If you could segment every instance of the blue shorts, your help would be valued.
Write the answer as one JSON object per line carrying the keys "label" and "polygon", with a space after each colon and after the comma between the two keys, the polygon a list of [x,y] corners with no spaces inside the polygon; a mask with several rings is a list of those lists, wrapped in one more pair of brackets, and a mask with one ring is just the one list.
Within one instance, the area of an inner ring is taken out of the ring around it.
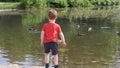
{"label": "blue shorts", "polygon": [[49,53],[50,51],[50,49],[53,55],[59,54],[58,53],[58,43],[56,42],[47,42],[49,43],[44,43],[44,49],[45,53]]}

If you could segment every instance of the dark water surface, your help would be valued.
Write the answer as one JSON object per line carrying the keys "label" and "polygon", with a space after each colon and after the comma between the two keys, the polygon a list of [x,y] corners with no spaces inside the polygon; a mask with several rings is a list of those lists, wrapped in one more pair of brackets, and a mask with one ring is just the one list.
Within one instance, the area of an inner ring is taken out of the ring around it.
{"label": "dark water surface", "polygon": [[[89,17],[89,10],[87,13],[84,9],[82,13],[80,10],[74,9],[74,11],[70,10],[72,9],[67,10],[61,9],[63,10],[58,10],[59,16],[56,22],[60,24],[65,35],[65,36],[67,43],[67,47],[64,47],[60,46],[59,49],[59,64],[60,68],[120,68],[120,38],[118,34],[116,33],[120,31],[120,15],[116,12],[110,14],[113,15],[109,17],[110,11],[108,15],[101,17],[92,17],[94,16]],[[45,17],[45,12],[43,11],[44,12],[39,12],[33,13],[25,12],[19,13],[21,12],[14,13],[16,12],[8,13],[0,13],[0,65],[17,64],[23,66],[29,67],[30,66],[43,66],[44,64],[44,59],[43,48],[40,44],[40,39],[39,35],[40,33],[41,27],[47,20]],[[107,12],[105,9],[102,13],[98,13],[101,15],[102,14],[107,14]],[[81,17],[81,15],[85,15],[86,13],[86,16]],[[105,11],[106,11],[106,13],[104,13],[104,12]]]}

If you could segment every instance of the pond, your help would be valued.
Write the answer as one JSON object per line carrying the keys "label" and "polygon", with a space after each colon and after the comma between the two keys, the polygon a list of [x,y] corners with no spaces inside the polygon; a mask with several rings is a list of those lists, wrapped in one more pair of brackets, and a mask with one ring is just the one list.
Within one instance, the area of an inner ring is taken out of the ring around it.
{"label": "pond", "polygon": [[[56,22],[61,26],[67,42],[67,46],[65,47],[59,46],[59,64],[60,68],[120,68],[120,39],[119,35],[120,27],[120,16],[119,9],[114,8],[116,9],[111,8],[107,9],[108,8],[96,9],[91,9],[71,8],[68,8],[64,9],[57,9],[58,11],[59,16]],[[44,55],[43,48],[40,44],[40,33],[41,27],[44,23],[48,21],[46,18],[46,10],[41,10],[43,11],[23,12],[25,11],[19,12],[21,11],[15,12],[1,12],[0,15],[0,65],[17,64],[26,68],[28,68],[31,66],[44,66]]]}

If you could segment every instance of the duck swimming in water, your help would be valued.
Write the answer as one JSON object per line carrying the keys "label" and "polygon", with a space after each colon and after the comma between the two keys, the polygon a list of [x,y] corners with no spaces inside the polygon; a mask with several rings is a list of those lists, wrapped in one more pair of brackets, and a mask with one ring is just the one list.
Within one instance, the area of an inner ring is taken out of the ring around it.
{"label": "duck swimming in water", "polygon": [[33,28],[28,28],[28,32],[33,33],[39,33],[41,32]]}
{"label": "duck swimming in water", "polygon": [[28,28],[28,31],[35,31],[35,29],[33,28]]}
{"label": "duck swimming in water", "polygon": [[88,29],[88,33],[90,31],[92,31],[92,27],[89,27]]}
{"label": "duck swimming in water", "polygon": [[120,32],[116,32],[117,35],[120,36]]}
{"label": "duck swimming in water", "polygon": [[79,32],[78,31],[77,36],[84,36],[85,34]]}

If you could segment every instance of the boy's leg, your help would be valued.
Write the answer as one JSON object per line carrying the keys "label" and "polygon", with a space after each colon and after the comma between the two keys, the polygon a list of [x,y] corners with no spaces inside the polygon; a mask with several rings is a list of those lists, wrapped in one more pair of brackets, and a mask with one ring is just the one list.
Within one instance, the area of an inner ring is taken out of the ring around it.
{"label": "boy's leg", "polygon": [[53,42],[52,45],[51,50],[52,48],[52,52],[54,59],[54,66],[55,64],[54,68],[58,68],[58,44],[55,42]]}
{"label": "boy's leg", "polygon": [[45,64],[45,68],[49,68],[49,64],[47,64],[49,63]]}
{"label": "boy's leg", "polygon": [[45,57],[44,55],[45,59],[45,68],[49,68],[49,53],[45,53]]}
{"label": "boy's leg", "polygon": [[45,63],[49,63],[49,53],[45,53]]}
{"label": "boy's leg", "polygon": [[45,43],[44,46],[45,54],[44,55],[45,67],[45,68],[49,68],[49,58],[50,46],[49,48],[50,43]]}
{"label": "boy's leg", "polygon": [[54,64],[57,65],[58,65],[58,54],[54,55]]}
{"label": "boy's leg", "polygon": [[58,68],[58,54],[57,54],[55,55],[54,56],[54,61],[55,67],[53,68]]}

